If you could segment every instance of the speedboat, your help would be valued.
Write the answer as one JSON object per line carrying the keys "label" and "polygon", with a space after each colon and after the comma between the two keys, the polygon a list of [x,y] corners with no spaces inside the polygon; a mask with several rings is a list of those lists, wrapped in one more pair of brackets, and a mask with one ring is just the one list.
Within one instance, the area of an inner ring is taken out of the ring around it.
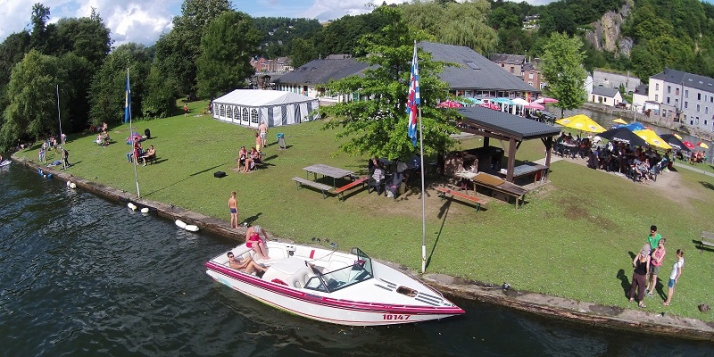
{"label": "speedboat", "polygon": [[[227,252],[215,257],[206,263],[207,273],[216,281],[270,306],[301,316],[320,321],[343,325],[358,326],[377,326],[428,321],[463,314],[463,310],[442,296],[440,292],[391,267],[373,260],[358,248],[352,248],[349,253],[297,244],[270,241],[265,244],[270,259],[253,261],[268,269],[261,275],[251,274],[229,267]],[[252,250],[242,244],[231,250],[237,260],[253,256]]]}

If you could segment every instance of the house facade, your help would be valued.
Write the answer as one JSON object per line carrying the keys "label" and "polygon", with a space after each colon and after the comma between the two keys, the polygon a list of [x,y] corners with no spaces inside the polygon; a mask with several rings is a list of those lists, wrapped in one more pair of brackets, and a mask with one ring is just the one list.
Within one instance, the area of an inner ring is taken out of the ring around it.
{"label": "house facade", "polygon": [[622,102],[622,97],[619,90],[599,86],[597,87],[593,87],[592,91],[589,95],[589,102],[597,103],[613,107]]}
{"label": "house facade", "polygon": [[648,101],[662,104],[674,108],[675,112],[673,118],[682,124],[691,128],[708,132],[714,132],[714,79],[681,71],[666,68],[663,72],[651,77],[649,83]]}
{"label": "house facade", "polygon": [[619,89],[621,86],[625,88],[626,93],[633,93],[635,90],[641,83],[639,78],[631,76],[629,74],[622,74],[600,69],[595,69],[593,72],[593,86],[596,87],[600,86],[601,87],[615,89]]}
{"label": "house facade", "polygon": [[495,63],[503,69],[521,79],[528,85],[537,89],[541,90],[545,87],[546,83],[542,78],[541,72],[537,69],[541,61],[537,58],[531,63],[526,56],[521,55],[494,53],[489,56],[490,60]]}

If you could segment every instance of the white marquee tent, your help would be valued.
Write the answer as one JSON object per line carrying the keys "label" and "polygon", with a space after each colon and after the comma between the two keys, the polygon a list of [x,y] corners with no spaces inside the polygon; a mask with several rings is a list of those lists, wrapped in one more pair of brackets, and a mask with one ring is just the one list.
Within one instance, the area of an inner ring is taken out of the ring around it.
{"label": "white marquee tent", "polygon": [[319,102],[316,98],[312,98],[289,92],[270,90],[237,89],[212,101],[212,112],[215,119],[245,126],[257,128],[263,121],[270,127],[295,124],[316,119],[315,110],[319,108]]}

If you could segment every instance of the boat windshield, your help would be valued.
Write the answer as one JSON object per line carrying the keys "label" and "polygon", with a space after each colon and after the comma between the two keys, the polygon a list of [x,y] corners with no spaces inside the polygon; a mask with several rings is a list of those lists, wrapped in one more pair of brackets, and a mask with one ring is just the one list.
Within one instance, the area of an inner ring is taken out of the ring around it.
{"label": "boat windshield", "polygon": [[363,252],[357,248],[352,248],[351,253],[357,258],[352,265],[347,266],[312,277],[307,283],[305,288],[320,291],[329,292],[333,292],[361,282],[373,278],[372,264],[371,259]]}

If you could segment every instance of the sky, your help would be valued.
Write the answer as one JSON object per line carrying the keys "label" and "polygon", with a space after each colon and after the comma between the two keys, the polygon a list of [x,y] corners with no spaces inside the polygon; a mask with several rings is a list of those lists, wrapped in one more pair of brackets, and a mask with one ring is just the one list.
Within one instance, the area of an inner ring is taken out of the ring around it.
{"label": "sky", "polygon": [[[181,15],[181,6],[184,0],[126,0],[122,1],[110,0],[0,0],[2,7],[0,14],[0,41],[4,41],[8,35],[31,28],[30,23],[33,4],[38,2],[50,8],[50,24],[62,18],[76,18],[90,16],[92,7],[97,9],[105,24],[110,29],[114,47],[129,42],[141,43],[148,46],[154,44],[161,34],[168,32],[172,26],[172,17]],[[406,0],[249,0],[232,0],[233,8],[255,17],[283,17],[316,19],[323,21],[340,18],[345,15],[356,15],[369,12],[373,9],[369,5],[386,3],[390,4],[407,2]],[[555,0],[525,0],[534,5],[541,5],[549,3]]]}

